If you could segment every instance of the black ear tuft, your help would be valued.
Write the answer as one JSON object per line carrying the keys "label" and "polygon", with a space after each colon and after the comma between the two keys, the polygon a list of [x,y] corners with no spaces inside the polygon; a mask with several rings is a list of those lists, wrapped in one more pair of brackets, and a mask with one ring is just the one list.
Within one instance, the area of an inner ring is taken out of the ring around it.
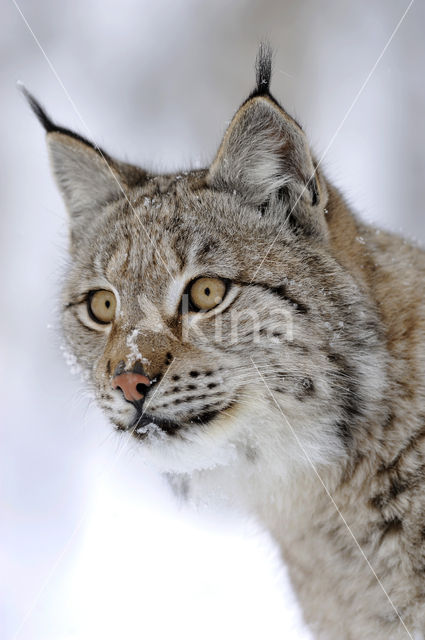
{"label": "black ear tuft", "polygon": [[27,100],[32,110],[43,127],[47,133],[58,130],[57,125],[51,120],[46,111],[42,108],[40,104],[31,93],[27,90],[25,86],[19,83],[18,87],[23,94]]}
{"label": "black ear tuft", "polygon": [[270,86],[272,71],[272,57],[273,53],[270,44],[267,42],[261,42],[257,55],[255,64],[256,76],[256,83],[257,85],[253,95],[268,95],[270,91]]}
{"label": "black ear tuft", "polygon": [[81,135],[69,129],[56,124],[50,117],[33,95],[27,90],[25,86],[20,83],[17,85],[27,100],[32,110],[47,133],[58,132],[69,136],[87,145],[109,160],[109,156],[99,147],[91,142]]}
{"label": "black ear tuft", "polygon": [[254,98],[266,96],[274,102],[278,107],[282,109],[282,107],[270,91],[270,87],[272,72],[272,67],[273,51],[269,42],[263,40],[260,44],[255,63],[256,79],[256,87],[251,93],[245,101],[245,103]]}

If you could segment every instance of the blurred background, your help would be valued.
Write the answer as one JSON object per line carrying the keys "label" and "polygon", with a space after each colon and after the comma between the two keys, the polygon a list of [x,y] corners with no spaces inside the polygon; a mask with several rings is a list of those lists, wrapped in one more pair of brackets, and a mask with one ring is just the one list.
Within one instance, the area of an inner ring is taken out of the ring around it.
{"label": "blurred background", "polygon": [[239,515],[205,509],[197,513],[176,504],[162,479],[142,465],[135,448],[113,434],[63,355],[56,313],[59,287],[66,262],[67,217],[49,171],[43,133],[15,86],[21,79],[57,121],[88,136],[116,156],[160,171],[206,164],[212,159],[227,122],[254,85],[253,65],[259,41],[267,37],[275,49],[273,93],[303,125],[319,158],[326,150],[323,166],[363,219],[421,241],[425,238],[424,118],[425,3],[413,2],[394,36],[389,40],[410,3],[406,0],[299,0],[212,0],[208,3],[194,0],[76,0],[69,2],[18,0],[19,7],[11,0],[0,5],[1,181],[0,251],[3,310],[0,317],[0,429],[0,639],[58,640],[200,638],[309,638],[272,540],[252,522]]}

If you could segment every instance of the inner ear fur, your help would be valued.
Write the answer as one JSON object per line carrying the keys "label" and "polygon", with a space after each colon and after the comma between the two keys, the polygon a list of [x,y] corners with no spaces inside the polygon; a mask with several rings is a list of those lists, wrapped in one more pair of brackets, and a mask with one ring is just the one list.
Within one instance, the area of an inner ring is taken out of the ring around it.
{"label": "inner ear fur", "polygon": [[289,223],[299,231],[303,229],[310,234],[319,233],[324,234],[326,226],[323,219],[323,209],[326,203],[326,190],[324,181],[316,167],[305,134],[297,122],[286,113],[269,93],[263,95],[255,95],[247,100],[236,113],[225,134],[216,156],[207,174],[207,184],[214,189],[238,193],[245,203],[261,209],[265,214],[269,205],[281,201]]}
{"label": "inner ear fur", "polygon": [[87,225],[93,217],[99,216],[106,205],[121,198],[129,198],[129,189],[139,184],[143,184],[147,174],[139,168],[116,160],[83,139],[60,131],[52,131],[47,133],[47,141],[52,170],[70,217],[71,239],[71,245],[78,244]]}
{"label": "inner ear fur", "polygon": [[85,216],[86,211],[94,207],[103,205],[126,194],[126,189],[141,183],[146,179],[146,173],[134,166],[117,161],[95,146],[73,135],[59,131],[52,131],[47,133],[47,142],[52,169],[55,178],[71,217]]}

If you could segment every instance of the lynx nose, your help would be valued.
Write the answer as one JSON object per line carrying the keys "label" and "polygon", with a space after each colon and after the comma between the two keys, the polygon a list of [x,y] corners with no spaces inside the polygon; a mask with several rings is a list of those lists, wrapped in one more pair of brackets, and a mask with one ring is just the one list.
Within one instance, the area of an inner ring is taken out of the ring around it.
{"label": "lynx nose", "polygon": [[130,372],[126,372],[113,377],[112,386],[115,389],[119,388],[123,393],[126,400],[130,402],[140,401],[144,398],[151,383],[150,379],[146,376],[138,373]]}

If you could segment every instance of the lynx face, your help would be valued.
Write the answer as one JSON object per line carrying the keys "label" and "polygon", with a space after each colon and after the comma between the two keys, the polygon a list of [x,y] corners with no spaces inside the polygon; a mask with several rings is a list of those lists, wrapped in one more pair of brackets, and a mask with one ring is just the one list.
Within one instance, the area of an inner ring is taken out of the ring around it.
{"label": "lynx face", "polygon": [[343,455],[356,431],[356,426],[380,399],[384,359],[375,311],[361,287],[333,257],[328,242],[326,219],[327,190],[325,180],[315,167],[302,130],[269,93],[270,61],[263,51],[258,67],[257,88],[235,115],[211,168],[177,175],[156,176],[113,159],[81,137],[54,124],[31,97],[33,107],[46,129],[53,170],[71,217],[71,262],[63,297],[63,327],[66,340],[90,380],[99,403],[114,426],[139,440],[142,451],[163,470],[185,472],[227,463],[238,458],[286,468],[302,461],[326,462]]}

